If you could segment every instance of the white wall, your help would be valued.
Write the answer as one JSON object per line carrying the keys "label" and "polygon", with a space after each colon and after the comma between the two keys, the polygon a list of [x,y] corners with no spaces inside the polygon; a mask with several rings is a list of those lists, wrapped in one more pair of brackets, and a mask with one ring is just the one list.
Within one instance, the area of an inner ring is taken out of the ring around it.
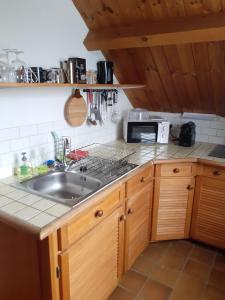
{"label": "white wall", "polygon": [[151,114],[158,115],[159,115],[169,120],[172,125],[174,125],[173,133],[175,136],[179,136],[180,126],[184,123],[191,121],[193,121],[196,125],[196,140],[200,142],[204,142],[218,144],[225,144],[225,118],[216,115],[216,119],[211,121],[209,120],[186,119],[182,118],[182,114],[155,112]]}
{"label": "white wall", "polygon": [[[105,142],[113,140],[120,136],[120,125],[115,125],[108,120],[104,126],[88,127],[86,124],[78,128],[72,128],[64,121],[64,105],[66,101],[71,93],[71,89],[65,88],[47,89],[36,89],[32,88],[26,89],[5,89],[0,90],[0,178],[11,175],[15,158],[24,150],[35,155],[37,161],[53,157],[53,141],[49,131],[54,130],[60,134],[72,136],[73,146],[77,147],[94,142]],[[82,44],[88,30],[79,14],[76,10],[71,0],[41,0],[37,1],[31,0],[0,0],[0,50],[6,48],[17,48],[24,51],[24,55],[20,57],[26,61],[29,66],[57,67],[60,60],[73,56],[82,57],[87,59],[87,69],[96,69],[96,61],[103,58],[100,52],[88,52]],[[119,103],[122,111],[130,108],[130,104],[122,90],[119,95]]]}
{"label": "white wall", "polygon": [[[32,88],[26,89],[8,89],[0,90],[0,178],[11,174],[15,158],[24,150],[36,157],[37,162],[53,157],[53,142],[49,131],[54,130],[60,134],[72,136],[74,148],[94,142],[105,142],[113,140],[121,136],[121,127],[108,121],[104,126],[88,127],[84,125],[78,128],[72,128],[65,123],[63,112],[65,103],[71,92],[69,88],[59,89],[36,89]],[[22,57],[30,66],[57,67],[60,60],[73,56],[83,57],[87,59],[87,69],[96,69],[96,60],[103,59],[100,52],[88,52],[83,45],[83,40],[88,30],[79,14],[76,10],[71,0],[0,0],[0,50],[4,48],[17,48],[25,52]],[[197,122],[197,140],[215,143],[225,143],[225,118],[219,118],[215,122],[201,121]],[[119,97],[121,112],[132,107],[121,90]],[[174,124],[182,124],[180,114],[162,114]]]}

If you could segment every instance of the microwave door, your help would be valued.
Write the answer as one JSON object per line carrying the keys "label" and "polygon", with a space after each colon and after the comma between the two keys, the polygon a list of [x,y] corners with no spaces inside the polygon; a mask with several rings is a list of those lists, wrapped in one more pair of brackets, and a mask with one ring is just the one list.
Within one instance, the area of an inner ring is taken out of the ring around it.
{"label": "microwave door", "polygon": [[158,123],[141,122],[130,122],[128,126],[128,137],[127,141],[131,143],[156,143],[157,141]]}

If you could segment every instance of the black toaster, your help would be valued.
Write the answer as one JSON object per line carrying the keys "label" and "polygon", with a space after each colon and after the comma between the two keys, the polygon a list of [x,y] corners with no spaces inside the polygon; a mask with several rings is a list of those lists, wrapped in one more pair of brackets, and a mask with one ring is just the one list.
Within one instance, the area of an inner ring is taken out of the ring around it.
{"label": "black toaster", "polygon": [[179,137],[179,144],[180,146],[189,147],[193,146],[195,144],[196,132],[196,126],[194,122],[190,122],[183,124],[181,127],[181,129]]}

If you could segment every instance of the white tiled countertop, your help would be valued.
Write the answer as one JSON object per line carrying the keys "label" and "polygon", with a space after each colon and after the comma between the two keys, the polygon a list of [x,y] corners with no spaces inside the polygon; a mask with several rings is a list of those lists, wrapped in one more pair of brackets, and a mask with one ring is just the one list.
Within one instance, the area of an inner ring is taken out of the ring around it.
{"label": "white tiled countertop", "polygon": [[[12,177],[4,179],[0,183],[0,220],[10,220],[11,224],[15,222],[16,225],[25,227],[29,226],[32,231],[38,234],[45,227],[50,225],[53,221],[58,220],[65,214],[73,209],[76,209],[41,197],[13,187],[10,185],[15,181]],[[127,144],[122,140],[118,140],[107,144],[116,148],[135,151],[135,153],[129,157],[129,162],[139,165],[140,166],[148,162],[158,162],[168,160],[189,159],[193,161],[200,159],[209,160],[225,166],[225,159],[214,158],[208,155],[215,146],[215,144],[201,143],[197,143],[192,147],[189,148],[181,147],[171,143],[167,145],[153,145],[131,144]]]}

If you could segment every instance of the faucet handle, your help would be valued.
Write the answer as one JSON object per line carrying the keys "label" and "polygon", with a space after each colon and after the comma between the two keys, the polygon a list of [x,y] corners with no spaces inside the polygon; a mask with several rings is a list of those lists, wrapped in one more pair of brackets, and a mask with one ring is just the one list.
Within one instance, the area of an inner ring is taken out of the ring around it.
{"label": "faucet handle", "polygon": [[61,171],[65,169],[65,164],[59,160],[57,159],[54,164],[54,169],[57,170]]}

